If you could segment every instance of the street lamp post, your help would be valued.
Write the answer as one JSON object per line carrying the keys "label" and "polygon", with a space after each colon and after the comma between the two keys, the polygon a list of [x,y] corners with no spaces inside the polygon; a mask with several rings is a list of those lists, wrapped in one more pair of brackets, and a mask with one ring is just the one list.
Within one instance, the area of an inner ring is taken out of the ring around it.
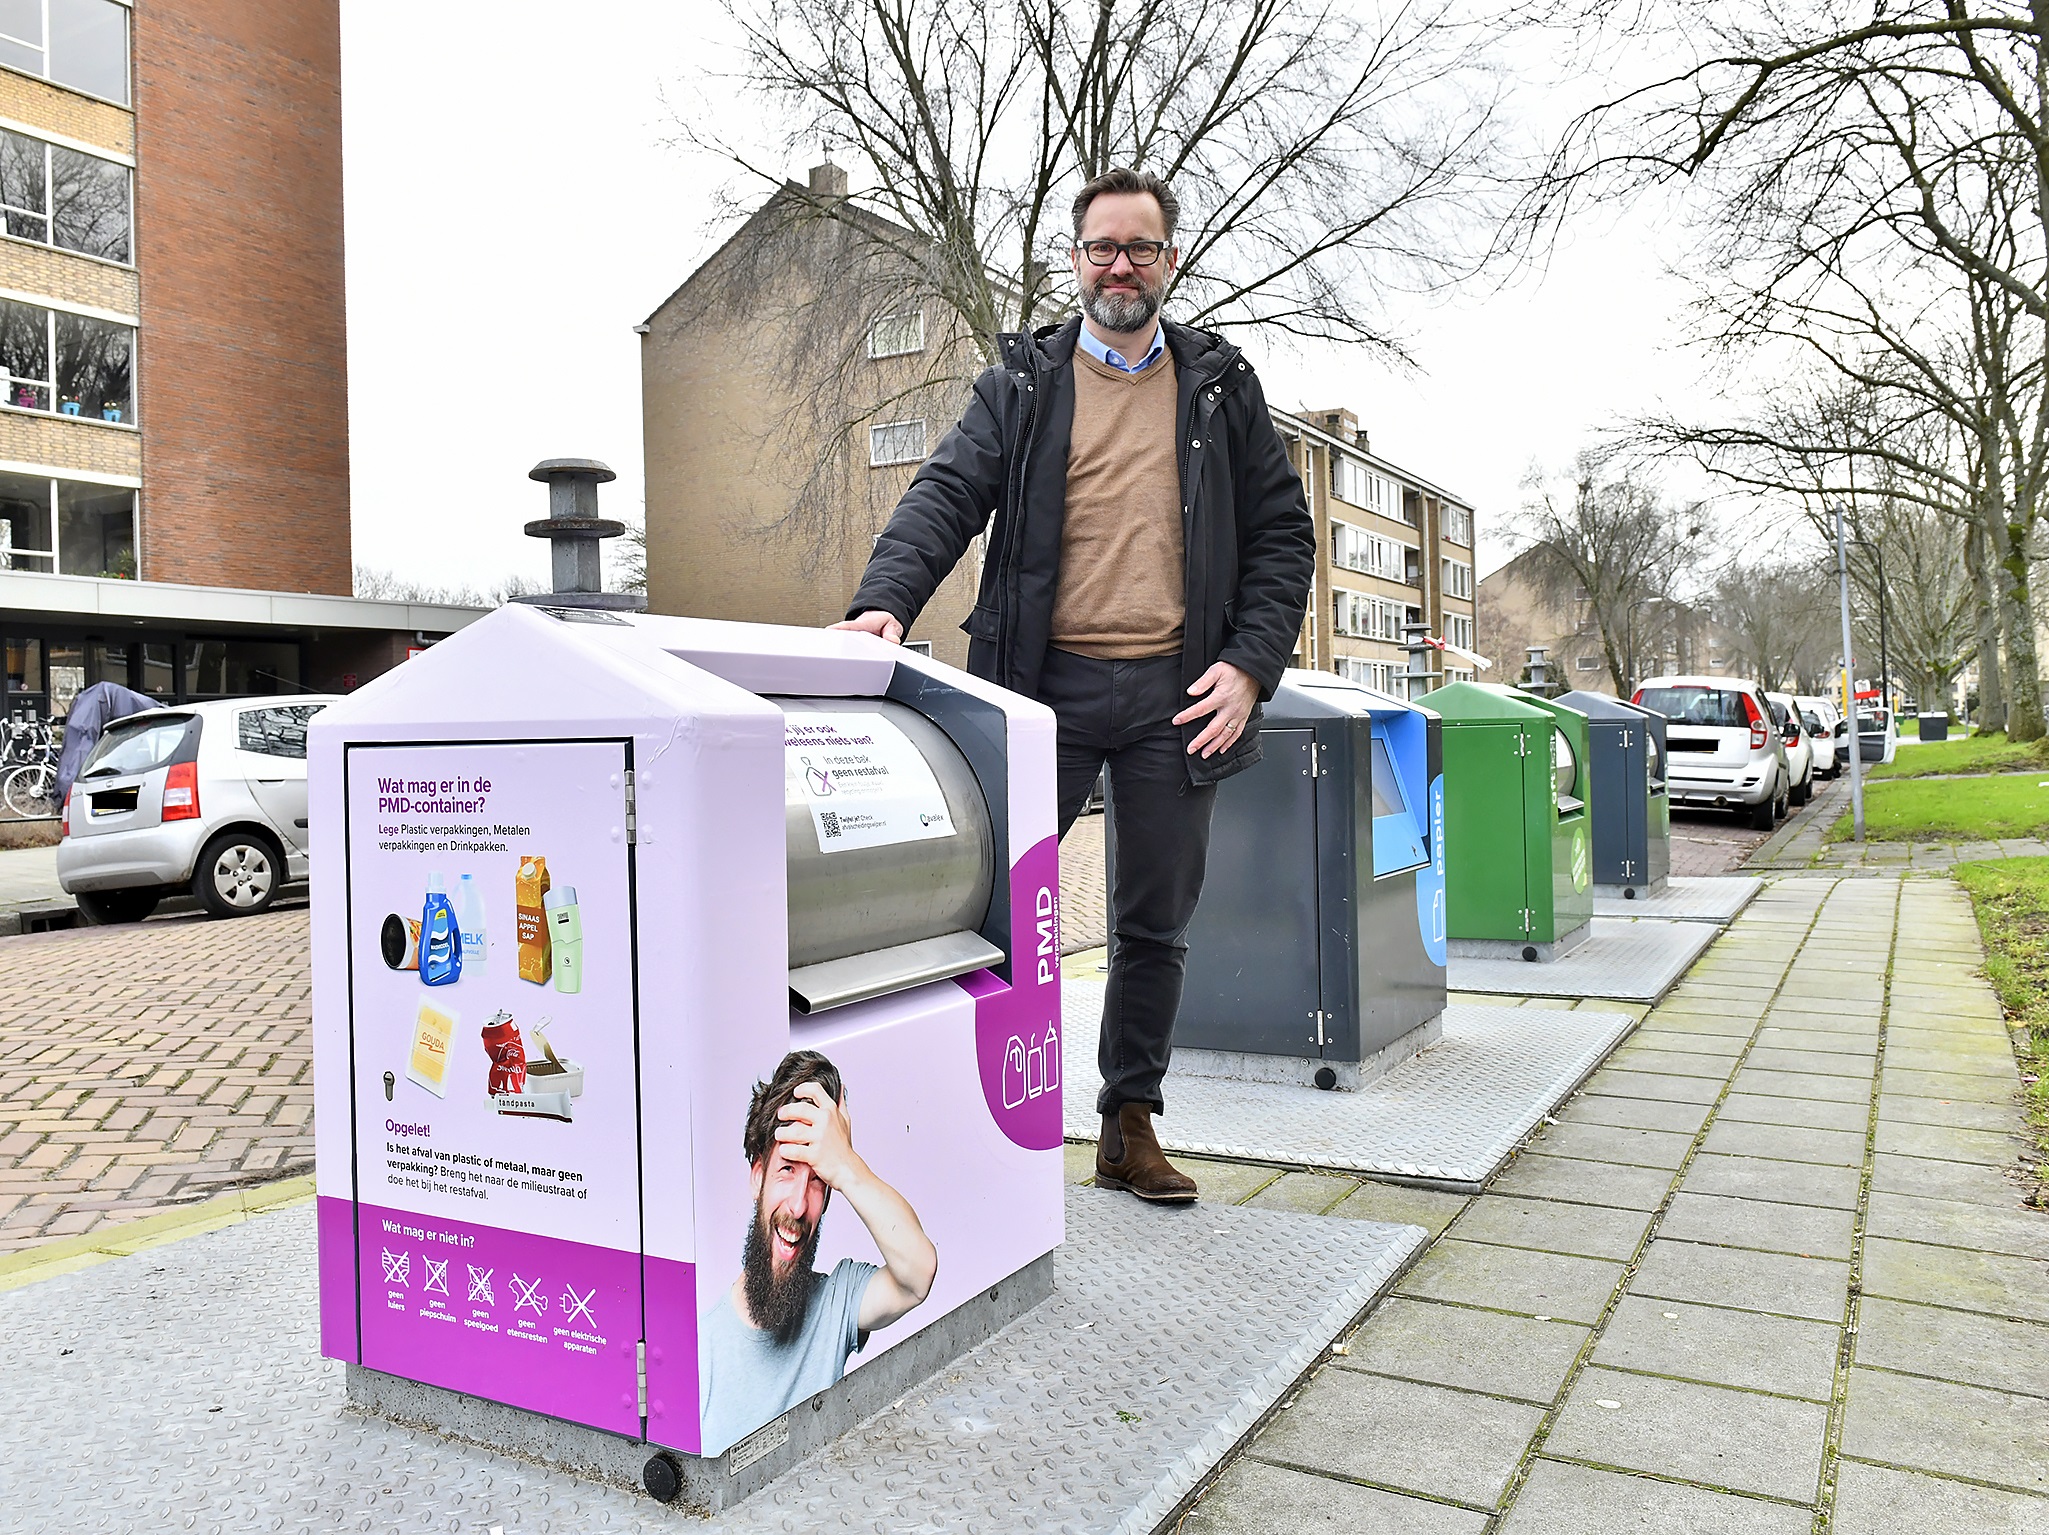
{"label": "street lamp post", "polygon": [[1850,589],[1846,541],[1842,509],[1839,502],[1835,509],[1835,536],[1839,578],[1844,702],[1847,716],[1850,756],[1853,827],[1853,840],[1861,844],[1866,836],[1861,761],[1861,735],[1855,710]]}
{"label": "street lamp post", "polygon": [[1880,630],[1881,699],[1888,710],[1893,707],[1889,684],[1889,660],[1888,591],[1881,547],[1871,539],[1857,538],[1849,541],[1871,550],[1876,565],[1878,582]]}

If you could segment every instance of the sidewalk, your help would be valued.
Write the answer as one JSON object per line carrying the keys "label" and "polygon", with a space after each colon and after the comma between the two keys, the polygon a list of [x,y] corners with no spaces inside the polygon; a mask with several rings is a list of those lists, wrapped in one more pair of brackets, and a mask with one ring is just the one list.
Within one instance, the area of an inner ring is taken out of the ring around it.
{"label": "sidewalk", "polygon": [[[1957,863],[2013,857],[2049,857],[2049,842],[2036,837],[1968,842],[1925,842],[1881,841],[1824,843],[1826,832],[1852,808],[1847,775],[1824,787],[1806,816],[1792,819],[1753,853],[1745,867],[1751,872],[1784,871],[1888,875],[1945,872]],[[1970,775],[1954,780],[1969,784]]]}
{"label": "sidewalk", "polygon": [[2049,1516],[2049,1219],[2026,1211],[2002,1171],[2016,1156],[2015,1067],[1964,896],[1946,882],[1798,879],[1770,886],[1578,1097],[1478,1199],[1389,1190],[1355,1192],[1345,1208],[1449,1228],[1402,1284],[1240,1455],[1179,1527],[1188,1535],[1261,1535],[1303,1529],[1551,1535],[1628,1529],[1867,1535],[1913,1530],[2041,1531]]}

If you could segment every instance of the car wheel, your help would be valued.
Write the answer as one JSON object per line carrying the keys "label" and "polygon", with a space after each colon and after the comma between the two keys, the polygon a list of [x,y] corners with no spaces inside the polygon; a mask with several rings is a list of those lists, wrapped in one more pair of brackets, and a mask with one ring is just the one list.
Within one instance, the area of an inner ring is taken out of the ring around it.
{"label": "car wheel", "polygon": [[1775,824],[1775,801],[1768,799],[1751,808],[1748,814],[1748,824],[1751,830],[1770,832]]}
{"label": "car wheel", "polygon": [[249,916],[267,909],[275,899],[284,878],[284,859],[269,839],[254,831],[233,830],[219,834],[206,844],[195,866],[192,891],[213,917]]}
{"label": "car wheel", "polygon": [[1811,775],[1808,780],[1799,785],[1792,793],[1792,804],[1797,807],[1804,807],[1810,802],[1813,792],[1812,780]]}
{"label": "car wheel", "polygon": [[142,921],[153,912],[160,900],[160,893],[153,887],[77,893],[76,900],[81,915],[88,925],[117,925]]}

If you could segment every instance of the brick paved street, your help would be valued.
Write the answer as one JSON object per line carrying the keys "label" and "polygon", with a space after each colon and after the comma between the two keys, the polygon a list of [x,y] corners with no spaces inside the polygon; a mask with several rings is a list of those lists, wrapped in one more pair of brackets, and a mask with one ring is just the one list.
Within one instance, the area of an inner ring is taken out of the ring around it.
{"label": "brick paved street", "polygon": [[0,1253],[209,1196],[228,1187],[308,1169],[312,1154],[308,914],[304,908],[230,921],[189,918],[0,939]]}
{"label": "brick paved street", "polygon": [[1061,936],[1063,953],[1069,954],[1104,945],[1107,940],[1104,873],[1105,816],[1098,814],[1079,817],[1061,844]]}

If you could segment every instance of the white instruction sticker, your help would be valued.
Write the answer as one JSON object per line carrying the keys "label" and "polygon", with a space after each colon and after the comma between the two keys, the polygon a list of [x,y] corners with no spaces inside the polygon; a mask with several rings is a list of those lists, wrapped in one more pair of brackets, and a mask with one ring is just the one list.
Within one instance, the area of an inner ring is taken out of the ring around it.
{"label": "white instruction sticker", "polygon": [[809,809],[822,853],[944,837],[955,832],[941,787],[922,754],[902,729],[880,712],[790,713],[785,722],[786,798],[802,797]]}

